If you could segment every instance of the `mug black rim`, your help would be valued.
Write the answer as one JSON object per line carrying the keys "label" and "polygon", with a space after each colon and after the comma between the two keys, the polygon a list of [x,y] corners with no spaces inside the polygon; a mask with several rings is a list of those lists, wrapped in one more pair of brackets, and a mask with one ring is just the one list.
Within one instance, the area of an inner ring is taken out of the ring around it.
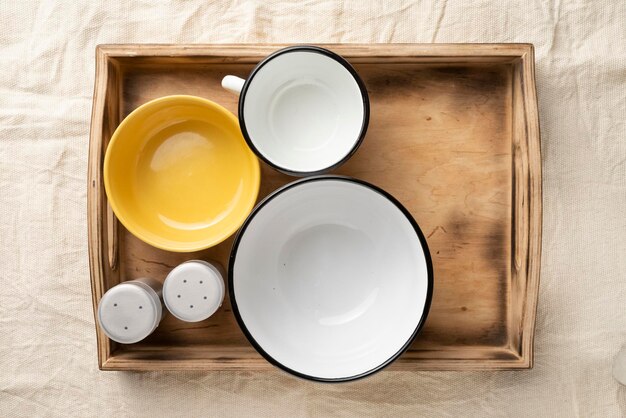
{"label": "mug black rim", "polygon": [[[321,175],[304,178],[294,181],[276,190],[264,198],[252,211],[236,235],[232,246],[229,260],[228,279],[229,300],[238,325],[252,346],[271,364],[299,378],[318,382],[333,383],[352,381],[369,376],[383,369],[390,364],[406,351],[421,331],[428,317],[432,300],[434,283],[434,277],[432,261],[427,241],[421,229],[409,211],[393,196],[379,187],[365,181],[348,176],[338,175]],[[254,218],[262,208],[272,200],[286,191],[305,183],[328,180],[335,180],[358,184],[380,194],[396,206],[410,222],[419,240],[422,247],[427,268],[427,292],[422,315],[414,330],[405,343],[401,346],[397,352],[379,365],[362,373],[352,376],[333,378],[327,378],[305,374],[292,369],[284,365],[267,353],[254,338],[245,324],[239,310],[234,289],[234,268],[239,245],[246,230]]]}
{"label": "mug black rim", "polygon": [[[369,124],[370,112],[369,96],[364,83],[352,65],[345,59],[339,55],[327,49],[311,45],[295,45],[278,50],[268,56],[255,66],[245,81],[239,96],[238,112],[240,128],[244,138],[247,144],[260,159],[271,167],[283,173],[294,176],[306,176],[323,174],[340,166],[348,160],[357,150],[363,141]],[[298,171],[280,166],[268,160],[257,148],[252,141],[246,127],[244,113],[244,106],[246,94],[250,84],[259,70],[273,59],[281,55],[297,51],[305,51],[317,53],[331,58],[343,66],[349,72],[356,82],[361,93],[364,111],[360,133],[349,152],[339,161],[327,167],[314,171]]]}

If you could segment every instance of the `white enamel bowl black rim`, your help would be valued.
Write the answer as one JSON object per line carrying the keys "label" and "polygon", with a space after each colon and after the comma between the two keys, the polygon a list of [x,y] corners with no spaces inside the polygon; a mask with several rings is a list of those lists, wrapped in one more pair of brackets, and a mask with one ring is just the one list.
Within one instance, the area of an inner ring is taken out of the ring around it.
{"label": "white enamel bowl black rim", "polygon": [[[260,159],[273,168],[288,175],[299,177],[326,173],[338,167],[344,163],[355,153],[362,143],[368,127],[370,115],[370,105],[368,93],[364,83],[352,65],[345,59],[339,55],[327,49],[311,45],[296,45],[281,49],[271,54],[256,65],[247,78],[240,92],[238,108],[238,116],[241,130],[244,138],[250,148]],[[336,160],[318,169],[295,169],[273,161],[261,151],[251,136],[249,128],[246,123],[246,99],[250,89],[261,70],[277,58],[295,52],[300,52],[316,54],[329,58],[335,62],[348,73],[356,86],[360,95],[360,101],[362,105],[362,117],[358,134],[354,138],[350,148],[343,156],[339,156]]]}
{"label": "white enamel bowl black rim", "polygon": [[229,296],[234,314],[241,329],[254,348],[270,363],[297,377],[320,382],[341,382],[359,379],[379,371],[399,357],[411,344],[422,328],[429,312],[433,290],[433,268],[427,242],[418,224],[398,200],[380,188],[364,181],[345,176],[325,175],[305,178],[292,182],[270,194],[256,206],[236,236],[231,250],[228,275]]}

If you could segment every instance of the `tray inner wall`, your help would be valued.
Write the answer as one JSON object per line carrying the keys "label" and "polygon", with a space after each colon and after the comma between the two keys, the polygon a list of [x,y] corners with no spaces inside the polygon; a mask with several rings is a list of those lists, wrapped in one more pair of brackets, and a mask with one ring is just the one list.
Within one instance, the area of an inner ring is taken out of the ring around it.
{"label": "tray inner wall", "polygon": [[[511,315],[508,307],[511,299],[512,127],[512,93],[513,65],[505,63],[476,64],[360,63],[355,67],[366,83],[371,102],[371,120],[365,141],[353,158],[336,172],[357,177],[383,187],[403,203],[419,223],[429,243],[435,271],[434,298],[426,327],[403,359],[440,357],[458,358],[495,357],[510,345]],[[220,82],[223,75],[232,74],[245,78],[253,66],[247,63],[205,64],[164,60],[134,67],[129,59],[119,67],[120,119],[150,99],[172,94],[188,94],[202,96],[217,102],[236,114],[237,97],[221,89]],[[188,346],[195,357],[203,352],[241,350],[256,355],[237,326],[227,298],[224,305],[214,317],[199,323],[185,323],[167,315],[155,333],[141,344],[116,347],[113,353]],[[164,252],[141,242],[119,226],[119,265],[122,281],[147,276],[162,280],[173,267],[185,260],[199,258],[216,260],[226,265],[232,239],[201,253],[181,254]],[[263,165],[261,197],[292,179]],[[483,348],[494,348],[493,354]]]}

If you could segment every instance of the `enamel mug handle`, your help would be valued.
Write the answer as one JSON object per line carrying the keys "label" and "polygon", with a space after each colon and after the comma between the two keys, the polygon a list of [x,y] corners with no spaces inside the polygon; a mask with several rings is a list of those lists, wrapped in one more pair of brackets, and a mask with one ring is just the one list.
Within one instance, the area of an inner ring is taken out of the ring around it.
{"label": "enamel mug handle", "polygon": [[230,75],[226,75],[222,80],[222,87],[227,90],[237,95],[241,93],[245,80],[236,76]]}

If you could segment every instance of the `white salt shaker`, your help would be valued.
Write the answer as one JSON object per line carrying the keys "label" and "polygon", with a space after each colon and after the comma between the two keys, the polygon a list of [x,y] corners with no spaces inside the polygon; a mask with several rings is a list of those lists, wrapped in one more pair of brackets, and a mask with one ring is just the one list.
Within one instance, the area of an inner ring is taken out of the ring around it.
{"label": "white salt shaker", "polygon": [[157,327],[162,319],[163,311],[161,299],[161,292],[162,286],[159,281],[147,278],[138,279],[121,283],[108,290],[101,299],[98,308],[98,320],[101,328],[109,338],[120,343],[127,344],[139,342],[151,334]]}
{"label": "white salt shaker", "polygon": [[219,264],[198,260],[192,260],[181,264],[173,269],[166,278],[163,287],[163,296],[164,302],[170,313],[180,320],[188,322],[199,322],[213,315],[222,304],[225,293],[225,287],[223,277],[223,269]]}

